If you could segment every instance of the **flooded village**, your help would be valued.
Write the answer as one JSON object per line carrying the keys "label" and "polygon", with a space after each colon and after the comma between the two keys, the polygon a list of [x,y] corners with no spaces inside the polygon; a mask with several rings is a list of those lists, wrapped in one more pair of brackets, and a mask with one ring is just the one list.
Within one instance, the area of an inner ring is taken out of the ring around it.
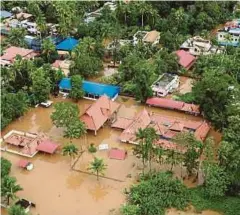
{"label": "flooded village", "polygon": [[[81,213],[92,214],[107,214],[118,210],[119,206],[125,202],[124,190],[132,184],[136,183],[136,177],[141,171],[141,161],[132,154],[132,144],[124,143],[120,142],[119,137],[122,130],[115,129],[106,124],[103,128],[99,129],[95,137],[94,132],[89,131],[86,136],[79,139],[74,139],[73,143],[79,147],[81,146],[85,151],[80,158],[72,171],[70,167],[71,163],[70,158],[62,156],[60,149],[54,155],[44,154],[38,154],[33,158],[29,159],[34,165],[34,169],[29,172],[18,167],[17,164],[21,156],[2,152],[3,156],[10,160],[13,164],[11,174],[17,178],[24,190],[19,192],[19,196],[25,198],[29,199],[38,206],[30,210],[32,214],[77,214]],[[2,136],[12,130],[27,132],[44,134],[57,143],[60,144],[60,148],[69,141],[70,140],[63,137],[63,129],[55,127],[52,123],[50,116],[53,110],[53,106],[48,108],[40,107],[30,109],[26,114],[13,122],[2,131]],[[178,117],[184,119],[200,121],[202,118],[179,112],[159,108],[149,107],[136,102],[133,98],[120,96],[116,100],[121,106],[118,112],[118,116],[129,118],[133,117],[139,112],[145,108],[148,112],[152,112],[166,116]],[[108,144],[109,148],[125,149],[128,153],[126,160],[113,160],[108,158],[108,150],[98,151],[95,156],[87,152],[87,148],[92,143],[97,146],[104,144]],[[107,169],[105,176],[110,178],[101,178],[98,182],[95,175],[85,173],[90,162],[94,156],[102,157],[107,165]],[[221,139],[221,134],[215,131],[212,127],[208,135],[213,137],[217,146]],[[85,105],[95,103],[93,101],[82,99],[77,104],[81,113],[83,113]],[[53,103],[62,102],[73,102],[69,99],[65,99],[61,98],[52,98]],[[160,168],[167,169],[167,165]],[[3,215],[5,210],[2,209]],[[187,181],[186,183],[193,183]]]}
{"label": "flooded village", "polygon": [[0,58],[1,72],[1,132],[0,141],[1,163],[1,215],[77,215],[81,214],[94,215],[238,215],[240,210],[240,129],[240,63],[240,2],[156,1],[5,1],[1,1],[1,54]]}

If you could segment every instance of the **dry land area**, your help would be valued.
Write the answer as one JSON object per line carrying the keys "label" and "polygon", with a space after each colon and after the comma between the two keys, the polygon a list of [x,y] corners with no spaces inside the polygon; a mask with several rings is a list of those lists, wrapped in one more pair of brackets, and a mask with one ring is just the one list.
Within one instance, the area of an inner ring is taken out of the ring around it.
{"label": "dry land area", "polygon": [[[115,214],[115,211],[125,202],[124,189],[129,187],[131,184],[136,183],[136,177],[141,171],[141,161],[132,155],[132,145],[122,143],[118,140],[121,130],[113,129],[106,125],[98,131],[97,136],[92,132],[88,132],[88,134],[80,139],[72,140],[80,149],[80,145],[85,151],[76,164],[74,170],[70,170],[71,158],[61,156],[61,148],[55,155],[50,155],[38,153],[34,158],[29,159],[34,165],[34,169],[30,171],[23,170],[17,167],[17,163],[23,157],[11,154],[2,151],[2,156],[8,159],[12,162],[12,166],[11,175],[16,177],[23,190],[18,193],[18,196],[30,200],[36,204],[36,208],[31,210],[32,215],[50,215],[54,214],[63,215],[68,214],[75,215],[79,214],[100,215]],[[40,133],[47,135],[53,140],[62,146],[70,140],[63,138],[63,130],[54,126],[51,121],[50,116],[54,107],[46,108],[38,107],[29,110],[25,115],[12,123],[2,132],[2,136],[12,129],[22,131]],[[118,97],[117,101],[122,105],[117,115],[124,117],[132,117],[145,107],[150,112],[152,111],[156,113],[190,119],[201,120],[201,117],[196,117],[182,113],[158,108],[148,107],[136,103],[134,99],[126,97]],[[108,151],[98,151],[95,155],[87,153],[87,148],[92,142],[97,146],[101,144],[108,144],[110,148],[115,147],[127,150],[128,155],[125,161],[108,159]],[[110,178],[101,178],[98,182],[95,175],[81,173],[80,171],[86,172],[90,161],[92,161],[94,156],[101,157],[107,165],[105,176]],[[220,134],[211,129],[209,136],[213,136],[217,145],[221,138]],[[85,105],[94,102],[82,99],[78,104],[80,111],[83,112]],[[186,213],[171,210],[166,214],[170,215],[183,214],[196,214],[193,212]],[[58,98],[53,99],[54,103],[62,101],[69,102],[71,100]],[[218,213],[207,212],[203,215],[215,215]],[[162,166],[161,169],[166,169],[166,166]],[[6,214],[3,208],[1,213]],[[186,182],[189,186],[192,183]]]}

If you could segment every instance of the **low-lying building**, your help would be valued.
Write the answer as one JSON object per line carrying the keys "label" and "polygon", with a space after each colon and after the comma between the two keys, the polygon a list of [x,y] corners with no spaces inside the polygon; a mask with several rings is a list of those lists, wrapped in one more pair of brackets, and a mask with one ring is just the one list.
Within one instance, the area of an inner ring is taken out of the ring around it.
{"label": "low-lying building", "polygon": [[177,53],[176,54],[178,57],[178,61],[179,65],[183,67],[183,68],[187,70],[191,69],[194,64],[195,64],[196,60],[196,58],[194,56],[183,50],[179,50],[175,52]]}
{"label": "low-lying building", "polygon": [[3,61],[6,61],[10,63],[10,64],[14,62],[15,59],[18,55],[25,59],[35,59],[33,58],[37,56],[40,54],[31,49],[27,49],[19,47],[11,46],[3,51],[3,55],[0,57],[1,63],[1,65],[4,65],[6,63]]}
{"label": "low-lying building", "polygon": [[169,92],[174,92],[172,91],[179,87],[179,85],[180,81],[179,76],[171,74],[165,73],[159,77],[152,85],[151,88],[152,86],[153,95],[156,96],[162,97],[166,96]]}
{"label": "low-lying building", "polygon": [[[95,100],[104,95],[106,95],[113,100],[115,100],[117,97],[120,91],[120,87],[111,85],[102,84],[94,82],[87,81],[83,81],[82,86],[82,88],[84,92],[85,93],[84,98],[92,100]],[[69,78],[64,78],[60,81],[59,86],[60,92],[69,92],[71,89],[71,79]]]}
{"label": "low-lying building", "polygon": [[212,54],[221,53],[222,53],[222,49],[216,46],[212,45],[211,41],[209,40],[203,39],[203,38],[199,36],[195,36],[195,37],[190,38],[185,41],[180,47],[181,50],[184,50],[190,53],[190,54],[195,56]]}
{"label": "low-lying building", "polygon": [[121,105],[116,102],[112,101],[110,98],[105,95],[103,96],[102,96],[96,101],[92,104],[87,107],[86,108],[85,112],[80,116],[80,120],[84,122],[86,126],[87,129],[90,130],[94,131],[96,136],[98,130],[109,120],[113,120],[116,116],[116,114],[120,106]]}
{"label": "low-lying building", "polygon": [[196,115],[200,115],[200,109],[199,105],[184,103],[186,102],[171,100],[173,99],[162,98],[158,98],[155,97],[147,99],[146,104],[150,106],[159,107],[169,109],[176,110],[191,114]]}
{"label": "low-lying building", "polygon": [[210,127],[208,123],[204,121],[198,121],[190,120],[159,114],[151,113],[150,115],[145,108],[132,119],[129,119],[118,117],[114,123],[113,121],[112,127],[122,129],[123,131],[119,137],[120,141],[134,144],[138,144],[138,139],[137,141],[136,133],[140,128],[143,129],[150,127],[154,128],[159,136],[159,139],[156,144],[168,148],[176,148],[176,144],[172,142],[175,136],[181,132],[193,132],[196,139],[200,141],[204,141],[205,140],[210,129]]}
{"label": "low-lying building", "polygon": [[149,32],[147,31],[139,31],[134,34],[133,39],[133,43],[134,45],[138,44],[139,41],[141,41],[146,44],[150,44],[155,45],[159,43],[160,37],[160,32],[159,32],[155,30]]}

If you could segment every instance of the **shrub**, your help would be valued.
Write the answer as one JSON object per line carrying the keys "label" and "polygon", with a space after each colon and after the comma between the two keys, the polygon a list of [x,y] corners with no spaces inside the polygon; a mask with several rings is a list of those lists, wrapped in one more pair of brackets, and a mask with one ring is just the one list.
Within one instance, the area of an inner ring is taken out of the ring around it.
{"label": "shrub", "polygon": [[98,150],[97,149],[94,145],[95,144],[91,143],[88,149],[88,150],[90,153],[94,153]]}

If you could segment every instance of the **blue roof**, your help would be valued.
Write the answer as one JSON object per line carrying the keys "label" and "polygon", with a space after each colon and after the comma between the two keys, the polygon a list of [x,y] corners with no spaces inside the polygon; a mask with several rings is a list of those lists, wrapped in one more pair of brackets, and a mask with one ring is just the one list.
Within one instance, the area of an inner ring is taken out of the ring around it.
{"label": "blue roof", "polygon": [[79,41],[73,38],[69,37],[67,38],[58,44],[56,47],[57,50],[71,51],[72,50],[76,47],[74,46],[77,46],[78,42]]}
{"label": "blue roof", "polygon": [[[83,81],[83,89],[85,93],[91,94],[97,96],[107,95],[108,97],[113,98],[120,92],[120,87],[111,85],[102,84],[94,82],[87,81]],[[64,78],[60,81],[59,86],[60,89],[71,90],[71,82],[70,78]]]}
{"label": "blue roof", "polygon": [[1,14],[1,18],[7,18],[12,16],[12,13],[11,13],[7,11],[4,10],[0,12]]}

